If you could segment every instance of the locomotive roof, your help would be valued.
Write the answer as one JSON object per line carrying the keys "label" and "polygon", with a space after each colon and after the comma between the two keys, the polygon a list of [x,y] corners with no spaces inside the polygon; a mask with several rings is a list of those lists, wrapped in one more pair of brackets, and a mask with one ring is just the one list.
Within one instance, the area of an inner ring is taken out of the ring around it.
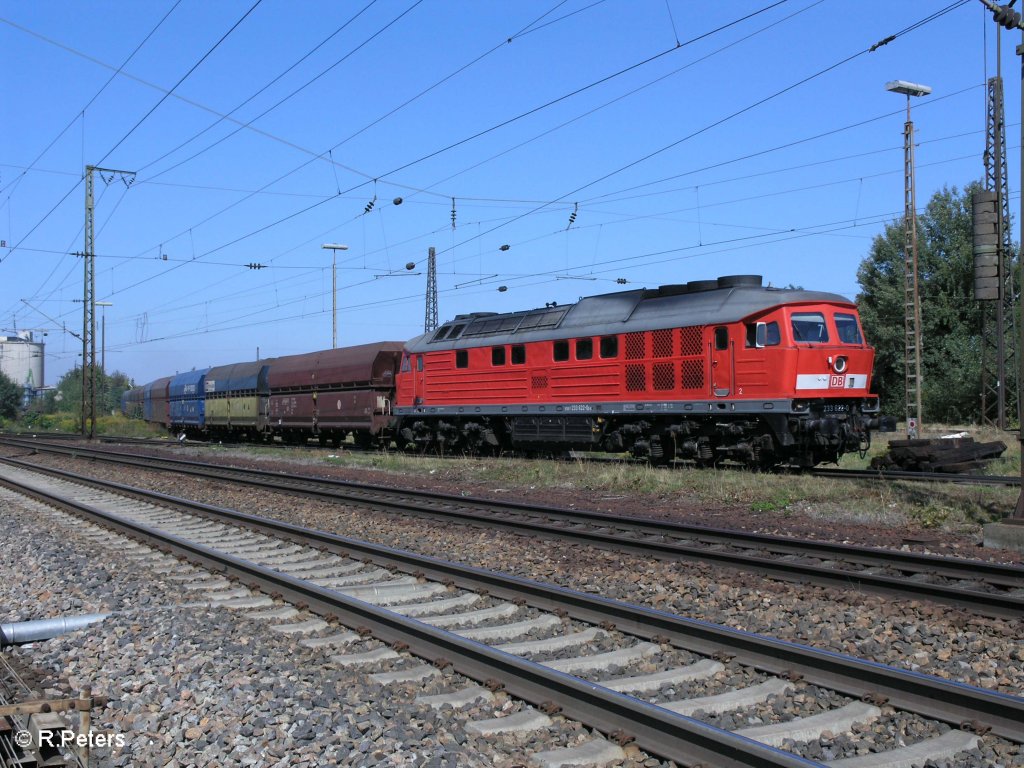
{"label": "locomotive roof", "polygon": [[583,298],[577,303],[509,313],[478,313],[457,316],[434,331],[410,340],[406,349],[416,352],[584,336],[595,336],[669,328],[731,323],[785,304],[802,303],[836,303],[854,307],[850,300],[838,294],[798,289],[762,288],[760,276],[744,275],[650,289],[642,289],[605,294]]}

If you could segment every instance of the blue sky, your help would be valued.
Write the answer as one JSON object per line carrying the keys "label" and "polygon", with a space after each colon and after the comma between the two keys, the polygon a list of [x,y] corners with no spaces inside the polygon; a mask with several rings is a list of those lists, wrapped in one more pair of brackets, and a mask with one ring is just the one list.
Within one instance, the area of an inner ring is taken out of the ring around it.
{"label": "blue sky", "polygon": [[[82,265],[85,164],[137,172],[132,183],[96,177],[96,300],[105,301],[107,364],[143,382],[177,371],[331,346],[331,255],[322,242],[348,244],[338,255],[338,345],[411,338],[423,331],[427,249],[437,249],[440,320],[462,312],[519,310],[625,288],[754,272],[769,282],[857,295],[856,271],[876,234],[902,213],[904,97],[886,92],[884,83],[897,78],[930,85],[934,95],[915,100],[918,208],[945,185],[960,187],[982,175],[986,77],[995,74],[995,25],[979,1],[968,2],[877,49],[867,48],[951,6],[949,1],[804,0],[710,3],[670,0],[554,0],[493,2],[392,0],[332,2],[153,0],[149,2],[5,2],[0,26],[5,108],[0,133],[0,329],[47,329],[46,384],[77,365],[81,343],[60,326],[81,332]],[[1016,215],[1020,133],[1019,65],[1008,37],[1003,43],[1013,211]]]}

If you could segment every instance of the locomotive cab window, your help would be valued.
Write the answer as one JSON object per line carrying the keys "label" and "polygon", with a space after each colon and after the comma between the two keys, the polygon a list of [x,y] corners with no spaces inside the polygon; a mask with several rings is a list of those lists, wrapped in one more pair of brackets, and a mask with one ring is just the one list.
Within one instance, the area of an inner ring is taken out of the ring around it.
{"label": "locomotive cab window", "polygon": [[505,365],[506,357],[505,349],[502,345],[498,347],[492,347],[491,351],[492,361],[492,366],[501,366]]}
{"label": "locomotive cab window", "polygon": [[856,316],[851,314],[841,313],[835,313],[835,319],[836,328],[840,343],[849,344],[855,344],[859,345],[863,344],[863,339],[859,327]]}
{"label": "locomotive cab window", "polygon": [[746,324],[746,348],[775,346],[779,345],[781,341],[779,325],[777,321]]}
{"label": "locomotive cab window", "polygon": [[593,358],[593,340],[588,338],[586,339],[577,339],[575,343],[576,349],[576,360],[588,360]]}
{"label": "locomotive cab window", "polygon": [[416,355],[416,370],[421,373],[424,369],[424,363],[422,355]]}
{"label": "locomotive cab window", "polygon": [[728,335],[728,328],[724,327],[716,327],[714,332],[715,344],[715,348],[720,351],[728,349],[729,340]]}
{"label": "locomotive cab window", "polygon": [[468,350],[456,350],[455,357],[456,368],[468,368]]}
{"label": "locomotive cab window", "polygon": [[600,338],[600,357],[604,359],[615,358],[618,356],[618,336],[605,336]]}
{"label": "locomotive cab window", "polygon": [[791,323],[794,341],[809,343],[828,343],[829,335],[824,316],[821,312],[814,313],[793,313],[791,317]]}
{"label": "locomotive cab window", "polygon": [[525,346],[520,344],[511,346],[511,365],[524,365],[526,362],[526,355]]}
{"label": "locomotive cab window", "polygon": [[569,342],[562,340],[553,342],[553,361],[558,362],[569,361]]}
{"label": "locomotive cab window", "polygon": [[410,355],[403,355],[400,371],[403,373],[407,373],[411,371]]}

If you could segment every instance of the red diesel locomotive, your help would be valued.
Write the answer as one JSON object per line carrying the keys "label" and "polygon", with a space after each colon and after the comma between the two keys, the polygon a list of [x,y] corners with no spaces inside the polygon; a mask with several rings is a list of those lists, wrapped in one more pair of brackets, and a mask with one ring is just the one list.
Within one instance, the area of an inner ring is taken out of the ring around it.
{"label": "red diesel locomotive", "polygon": [[[460,316],[404,344],[388,342],[273,359],[247,365],[260,373],[234,381],[216,368],[159,380],[125,397],[125,405],[150,420],[190,434],[234,438],[246,436],[300,442],[313,436],[336,445],[350,434],[360,446],[381,445],[449,453],[503,452],[557,454],[570,450],[624,452],[659,463],[681,460],[706,465],[729,461],[759,467],[787,464],[812,466],[869,446],[871,430],[890,426],[879,414],[878,397],[869,393],[874,352],[864,340],[855,305],[839,295],[795,289],[764,288],[760,276],[743,275],[582,298],[578,303],[503,314],[487,312]],[[176,424],[166,403],[178,377],[207,376],[195,397],[208,401],[188,413],[206,414],[206,422]],[[236,435],[233,420],[219,417],[217,397],[243,403],[254,415]]]}
{"label": "red diesel locomotive", "polygon": [[744,275],[587,297],[574,304],[505,314],[479,313],[461,316],[407,343],[397,381],[394,413],[400,441],[448,451],[511,450],[549,452],[570,449],[624,452],[661,464],[676,459],[711,465],[726,460],[764,467],[785,463],[806,466],[837,460],[843,453],[867,448],[871,430],[881,428],[877,397],[869,393],[874,352],[863,338],[855,305],[837,294],[762,287],[761,276]]}

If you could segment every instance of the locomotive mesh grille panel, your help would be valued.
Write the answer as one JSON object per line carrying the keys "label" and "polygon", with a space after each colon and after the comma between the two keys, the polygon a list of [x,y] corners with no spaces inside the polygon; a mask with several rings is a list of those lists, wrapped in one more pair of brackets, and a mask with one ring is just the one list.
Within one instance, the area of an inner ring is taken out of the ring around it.
{"label": "locomotive mesh grille panel", "polygon": [[642,359],[646,356],[645,352],[646,344],[646,335],[641,332],[625,333],[625,358],[634,360],[638,359]]}
{"label": "locomotive mesh grille panel", "polygon": [[704,362],[702,358],[695,360],[684,360],[681,365],[681,388],[685,390],[700,390],[704,388]]}
{"label": "locomotive mesh grille panel", "polygon": [[630,364],[626,366],[626,390],[632,392],[640,392],[646,390],[646,384],[645,367],[641,364]]}
{"label": "locomotive mesh grille panel", "polygon": [[653,389],[657,390],[671,390],[675,388],[675,372],[674,365],[668,361],[663,363],[654,363],[652,370]]}
{"label": "locomotive mesh grille panel", "polygon": [[652,356],[656,358],[672,357],[673,353],[673,329],[653,330],[652,337]]}
{"label": "locomotive mesh grille panel", "polygon": [[548,386],[548,376],[531,376],[531,385],[533,389],[546,389]]}
{"label": "locomotive mesh grille panel", "polygon": [[680,328],[680,337],[681,345],[680,356],[686,356],[698,355],[702,354],[702,335],[703,327],[699,326]]}

